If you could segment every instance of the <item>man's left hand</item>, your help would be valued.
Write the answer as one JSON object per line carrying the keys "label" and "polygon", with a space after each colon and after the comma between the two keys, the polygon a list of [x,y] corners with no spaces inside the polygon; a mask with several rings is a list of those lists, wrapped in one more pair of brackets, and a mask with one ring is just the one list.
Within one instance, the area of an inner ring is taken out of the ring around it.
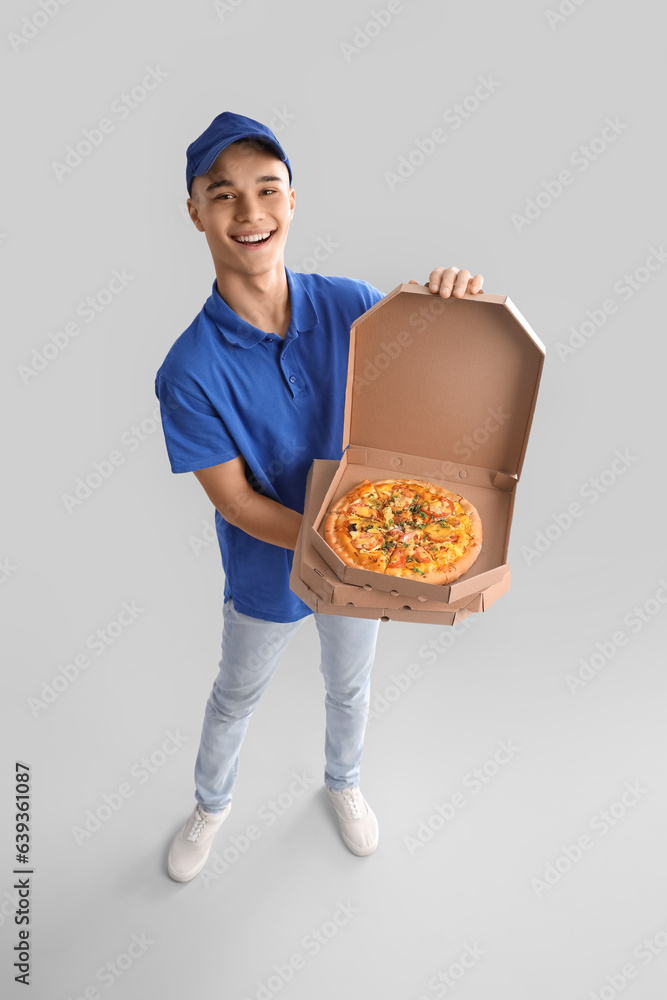
{"label": "man's left hand", "polygon": [[[480,274],[471,275],[469,271],[453,266],[446,269],[442,267],[436,268],[429,274],[429,281],[425,283],[431,293],[438,294],[445,299],[453,295],[460,298],[466,293],[476,294],[481,291],[484,277]],[[416,280],[411,279],[409,283],[419,284]]]}

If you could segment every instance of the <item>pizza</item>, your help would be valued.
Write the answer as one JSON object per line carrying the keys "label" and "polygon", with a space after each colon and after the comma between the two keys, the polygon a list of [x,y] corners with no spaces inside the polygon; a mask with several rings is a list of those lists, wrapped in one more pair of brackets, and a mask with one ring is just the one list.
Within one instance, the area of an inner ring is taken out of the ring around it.
{"label": "pizza", "polygon": [[481,519],[475,507],[459,495],[430,482],[408,479],[389,479],[373,482],[366,479],[339,499],[327,514],[324,525],[324,537],[334,552],[348,565],[381,573],[440,585],[449,583],[461,576],[472,566],[481,551],[482,531]]}

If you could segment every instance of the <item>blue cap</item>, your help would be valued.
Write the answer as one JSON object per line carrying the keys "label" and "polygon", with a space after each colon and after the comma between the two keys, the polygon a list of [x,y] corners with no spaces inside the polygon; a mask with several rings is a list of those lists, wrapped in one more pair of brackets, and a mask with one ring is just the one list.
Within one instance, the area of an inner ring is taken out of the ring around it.
{"label": "blue cap", "polygon": [[286,164],[289,173],[290,185],[292,180],[292,172],[287,156],[272,131],[266,126],[250,118],[230,112],[223,112],[215,118],[209,126],[187,149],[186,183],[189,195],[194,177],[205,174],[209,171],[218,155],[230,144],[241,139],[257,139],[267,143],[275,153],[276,157]]}

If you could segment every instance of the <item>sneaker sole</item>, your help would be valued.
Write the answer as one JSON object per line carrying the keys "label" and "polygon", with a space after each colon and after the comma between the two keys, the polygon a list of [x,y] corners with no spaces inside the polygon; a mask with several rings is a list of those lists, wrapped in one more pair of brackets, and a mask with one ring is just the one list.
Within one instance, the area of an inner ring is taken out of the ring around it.
{"label": "sneaker sole", "polygon": [[195,878],[201,871],[204,867],[208,858],[208,852],[206,856],[202,861],[195,869],[188,872],[187,873],[177,872],[173,870],[170,863],[168,862],[167,868],[170,878],[176,882],[183,883],[187,882]]}
{"label": "sneaker sole", "polygon": [[357,856],[364,857],[374,853],[378,846],[379,838],[376,840],[374,844],[369,847],[363,848],[359,848],[349,841],[341,831],[342,838],[346,846],[350,852]]}

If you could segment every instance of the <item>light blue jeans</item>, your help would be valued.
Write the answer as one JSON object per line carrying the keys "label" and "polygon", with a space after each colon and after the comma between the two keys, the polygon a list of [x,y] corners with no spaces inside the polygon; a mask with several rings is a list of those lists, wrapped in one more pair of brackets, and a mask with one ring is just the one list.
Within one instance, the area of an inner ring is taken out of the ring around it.
{"label": "light blue jeans", "polygon": [[[237,774],[240,748],[252,713],[264,694],[290,640],[307,616],[295,622],[280,623],[254,618],[237,611],[230,597],[223,607],[222,656],[217,677],[206,705],[200,744],[195,766],[195,797],[202,809],[211,813],[221,812],[230,801]],[[314,613],[321,649],[320,670],[324,676],[326,721],[324,781],[329,787],[338,791],[358,784],[362,751],[370,701],[370,674],[374,659],[379,620]]]}

